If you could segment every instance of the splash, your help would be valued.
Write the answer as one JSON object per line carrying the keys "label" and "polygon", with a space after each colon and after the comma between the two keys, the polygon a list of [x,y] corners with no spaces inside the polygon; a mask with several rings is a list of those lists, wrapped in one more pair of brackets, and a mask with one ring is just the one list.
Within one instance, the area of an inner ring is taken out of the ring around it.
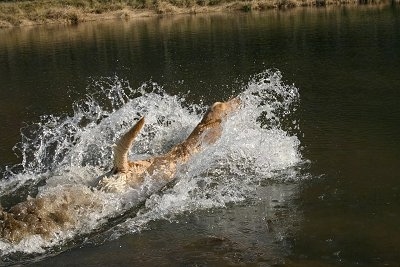
{"label": "splash", "polygon": [[39,122],[21,129],[22,140],[14,148],[22,157],[21,163],[7,168],[0,183],[1,204],[10,206],[31,196],[49,197],[62,194],[72,189],[85,197],[76,201],[82,209],[72,210],[69,215],[73,222],[71,227],[45,240],[37,236],[27,237],[16,245],[0,241],[1,259],[12,261],[23,256],[27,258],[60,251],[87,238],[101,235],[104,239],[116,238],[123,234],[144,230],[150,220],[172,219],[179,214],[218,207],[256,197],[255,189],[265,180],[283,181],[299,179],[292,168],[303,161],[299,149],[300,143],[295,134],[299,131],[295,111],[300,97],[296,87],[283,84],[281,73],[268,70],[253,77],[239,95],[243,107],[226,122],[220,140],[192,158],[186,165],[180,168],[173,183],[169,185],[155,184],[148,178],[141,188],[129,190],[123,193],[104,193],[93,188],[98,178],[111,168],[112,143],[142,116],[146,115],[146,124],[130,153],[133,160],[164,153],[175,144],[185,139],[198,122],[206,109],[204,105],[188,104],[184,96],[169,96],[160,85],[149,82],[134,90],[128,83],[116,77],[104,78],[92,83],[86,98],[74,104],[71,116],[43,116]]}

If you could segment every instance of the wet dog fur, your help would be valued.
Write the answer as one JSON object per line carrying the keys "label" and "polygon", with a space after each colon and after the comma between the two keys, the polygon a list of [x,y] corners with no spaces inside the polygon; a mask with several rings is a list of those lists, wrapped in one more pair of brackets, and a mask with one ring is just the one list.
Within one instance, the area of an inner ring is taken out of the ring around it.
{"label": "wet dog fur", "polygon": [[[188,161],[192,155],[196,154],[207,145],[215,143],[219,138],[222,132],[222,124],[228,115],[239,107],[240,103],[239,98],[234,98],[226,102],[217,102],[212,105],[185,141],[175,146],[166,154],[137,161],[128,161],[128,153],[134,140],[144,125],[145,119],[141,118],[137,123],[118,140],[114,149],[113,170],[100,178],[97,185],[98,189],[107,192],[121,192],[129,188],[141,186],[146,176],[166,182],[173,180],[178,166]],[[59,231],[71,229],[78,223],[74,220],[80,216],[75,216],[83,209],[96,208],[97,202],[82,188],[71,185],[65,188],[62,194],[53,195],[29,199],[12,207],[7,211],[3,211],[0,207],[0,238],[15,244],[27,236],[39,235],[45,238],[49,238]]]}

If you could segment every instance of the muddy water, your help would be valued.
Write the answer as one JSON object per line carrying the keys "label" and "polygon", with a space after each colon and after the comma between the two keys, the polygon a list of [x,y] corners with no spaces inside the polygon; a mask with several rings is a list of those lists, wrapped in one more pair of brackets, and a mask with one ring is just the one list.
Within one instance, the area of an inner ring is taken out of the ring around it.
{"label": "muddy water", "polygon": [[[240,264],[303,266],[397,266],[400,261],[399,171],[400,67],[400,15],[398,7],[303,9],[281,12],[274,11],[257,14],[218,14],[159,18],[78,25],[74,27],[55,26],[1,30],[0,36],[0,162],[3,173],[1,204],[6,207],[37,192],[45,194],[51,186],[62,186],[64,176],[76,183],[83,182],[109,166],[109,144],[138,113],[152,111],[153,121],[134,152],[137,157],[164,151],[170,140],[179,141],[196,122],[206,105],[238,93],[249,101],[246,109],[227,125],[229,130],[219,144],[198,157],[181,174],[179,182],[160,194],[156,193],[135,213],[120,221],[99,226],[87,223],[84,237],[66,239],[54,245],[30,240],[18,245],[1,244],[3,265],[23,260],[38,266],[59,265],[195,265],[218,266]],[[64,145],[58,154],[42,143],[42,139]],[[157,124],[158,120],[164,113],[172,124]],[[74,140],[66,138],[65,129],[74,129],[73,134]],[[124,117],[128,123],[115,123],[118,117]],[[298,95],[285,95],[294,88],[298,90]],[[253,128],[249,122],[268,126]],[[17,158],[11,148],[21,140],[16,150]],[[276,117],[268,116],[274,106]],[[96,148],[93,139],[101,141]],[[191,112],[194,103],[199,109]],[[17,183],[18,190],[10,190]],[[150,91],[155,94],[147,100]],[[145,103],[148,110],[140,109]]]}

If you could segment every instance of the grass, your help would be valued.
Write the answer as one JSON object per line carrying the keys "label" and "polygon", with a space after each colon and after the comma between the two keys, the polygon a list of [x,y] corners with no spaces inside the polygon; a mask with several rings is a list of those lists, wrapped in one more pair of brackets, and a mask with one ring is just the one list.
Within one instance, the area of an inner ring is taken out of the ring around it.
{"label": "grass", "polygon": [[120,17],[126,17],[172,13],[189,13],[206,12],[228,10],[238,10],[248,12],[254,10],[262,10],[275,8],[282,9],[291,8],[301,6],[320,6],[350,4],[375,4],[389,1],[398,4],[400,0],[12,0],[0,0],[0,27],[4,27],[39,24],[56,23],[77,24],[84,21],[115,18]]}
{"label": "grass", "polygon": [[10,24],[12,26],[17,26],[23,24],[41,24],[55,22],[61,22],[74,24],[85,21],[88,15],[98,15],[115,11],[120,11],[124,9],[138,9],[149,8],[153,3],[148,0],[72,0],[33,0],[29,1],[0,1],[0,25]]}

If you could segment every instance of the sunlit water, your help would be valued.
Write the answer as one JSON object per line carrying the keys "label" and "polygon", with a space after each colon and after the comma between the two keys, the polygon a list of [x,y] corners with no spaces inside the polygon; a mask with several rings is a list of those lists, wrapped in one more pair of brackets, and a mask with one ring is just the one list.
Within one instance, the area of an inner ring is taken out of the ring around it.
{"label": "sunlit water", "polygon": [[[158,266],[216,266],[239,265],[286,266],[397,266],[400,261],[400,189],[399,184],[400,86],[400,10],[398,6],[368,6],[304,9],[255,13],[207,14],[81,24],[75,27],[57,26],[20,28],[0,31],[0,138],[1,204],[5,209],[31,196],[53,194],[72,184],[100,203],[102,208],[85,210],[77,216],[77,228],[46,241],[35,236],[15,245],[2,242],[2,264],[27,262],[37,266],[72,265],[87,266]],[[134,159],[160,154],[184,138],[198,122],[207,107],[215,101],[224,100],[239,94],[245,105],[225,123],[222,139],[194,157],[179,170],[176,180],[165,187],[147,182],[143,188],[119,194],[107,194],[89,189],[96,178],[111,169],[112,143],[141,116],[145,114],[147,122],[129,156]]]}
{"label": "sunlit water", "polygon": [[[149,177],[139,189],[129,189],[122,193],[106,193],[93,188],[101,175],[111,169],[112,147],[118,137],[133,125],[140,116],[146,116],[146,125],[136,140],[131,153],[131,159],[140,159],[164,153],[173,146],[186,138],[199,121],[207,106],[187,103],[184,96],[170,96],[157,84],[147,83],[136,89],[117,77],[104,78],[103,82],[94,84],[95,92],[89,92],[85,98],[75,103],[73,115],[60,117],[52,115],[42,117],[41,122],[29,125],[21,130],[22,140],[17,146],[22,156],[22,163],[16,166],[9,166],[0,185],[2,198],[22,200],[28,196],[20,193],[38,189],[38,196],[46,198],[52,195],[60,195],[67,190],[78,191],[98,204],[74,214],[75,226],[67,231],[57,232],[47,240],[37,236],[30,236],[15,244],[1,242],[1,253],[4,260],[28,259],[33,256],[50,254],[80,243],[82,238],[113,239],[128,233],[134,233],[145,229],[149,222],[164,219],[170,220],[180,214],[225,206],[229,204],[257,198],[256,188],[269,180],[283,182],[299,180],[295,167],[303,161],[299,149],[300,143],[294,132],[299,132],[295,112],[299,99],[297,87],[284,85],[279,72],[266,71],[253,77],[238,96],[241,100],[241,107],[224,125],[223,134],[218,142],[191,158],[189,162],[180,168],[173,183],[160,191],[165,184],[157,184]],[[281,193],[276,193],[269,196],[277,199],[281,198]]]}

